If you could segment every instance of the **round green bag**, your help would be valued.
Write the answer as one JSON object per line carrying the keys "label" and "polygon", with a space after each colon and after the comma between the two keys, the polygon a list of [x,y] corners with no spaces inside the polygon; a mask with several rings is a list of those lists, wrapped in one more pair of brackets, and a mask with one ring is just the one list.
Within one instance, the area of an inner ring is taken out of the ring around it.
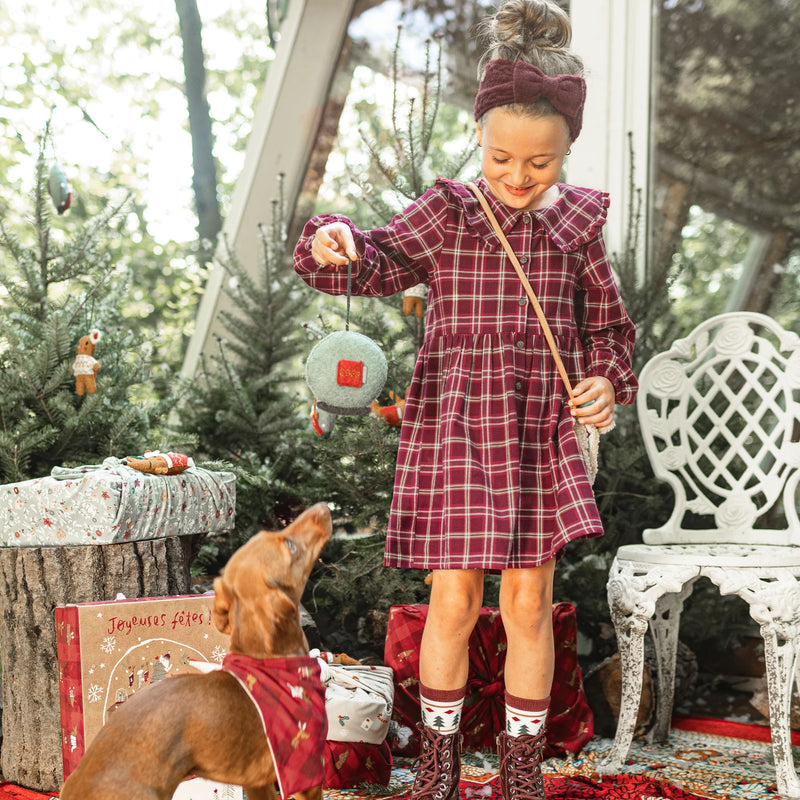
{"label": "round green bag", "polygon": [[305,367],[305,379],[314,397],[318,408],[337,415],[364,415],[370,412],[369,404],[378,397],[386,381],[388,367],[385,356],[375,342],[363,335],[349,330],[352,266],[352,262],[348,260],[347,289],[347,305],[345,330],[331,333],[315,345],[308,357]]}

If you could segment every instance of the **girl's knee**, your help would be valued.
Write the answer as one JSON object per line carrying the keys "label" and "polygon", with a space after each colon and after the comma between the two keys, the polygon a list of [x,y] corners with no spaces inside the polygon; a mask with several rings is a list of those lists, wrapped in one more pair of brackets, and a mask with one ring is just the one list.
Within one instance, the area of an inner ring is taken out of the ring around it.
{"label": "girl's knee", "polygon": [[551,625],[552,612],[552,570],[540,568],[536,570],[522,570],[506,571],[503,575],[500,594],[500,610],[505,626],[526,627],[526,628]]}
{"label": "girl's knee", "polygon": [[482,573],[478,571],[449,571],[444,573],[434,574],[429,609],[429,619],[433,618],[438,625],[445,626],[454,632],[471,632],[479,616],[483,597]]}

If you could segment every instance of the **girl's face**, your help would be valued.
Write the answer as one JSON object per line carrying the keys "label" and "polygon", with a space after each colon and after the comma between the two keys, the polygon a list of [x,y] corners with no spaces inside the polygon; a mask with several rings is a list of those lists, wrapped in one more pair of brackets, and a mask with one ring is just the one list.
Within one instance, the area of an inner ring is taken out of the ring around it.
{"label": "girl's face", "polygon": [[533,210],[550,204],[555,198],[555,192],[547,192],[559,179],[563,161],[570,144],[568,128],[563,118],[559,115],[532,118],[513,113],[500,106],[489,111],[483,118],[484,125],[477,124],[478,143],[482,148],[482,173],[496,198],[510,207],[521,210]]}

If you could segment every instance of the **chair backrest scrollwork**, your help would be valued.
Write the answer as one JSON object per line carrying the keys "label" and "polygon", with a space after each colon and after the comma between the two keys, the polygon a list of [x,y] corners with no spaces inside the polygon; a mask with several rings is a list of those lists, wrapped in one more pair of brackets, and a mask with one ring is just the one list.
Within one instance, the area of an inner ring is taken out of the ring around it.
{"label": "chair backrest scrollwork", "polygon": [[800,474],[800,336],[784,329],[767,315],[745,312],[733,312],[712,317],[648,362],[641,373],[637,409],[645,445],[656,476],[670,483],[676,501],[669,520],[661,527],[643,532],[646,544],[695,543],[800,544],[800,526],[797,509]]}

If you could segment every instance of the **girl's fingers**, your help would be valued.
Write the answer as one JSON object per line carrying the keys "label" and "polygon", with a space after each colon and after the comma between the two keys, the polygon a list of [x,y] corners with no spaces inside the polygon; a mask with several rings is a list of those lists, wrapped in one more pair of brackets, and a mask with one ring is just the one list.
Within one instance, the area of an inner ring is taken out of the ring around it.
{"label": "girl's fingers", "polygon": [[355,260],[355,244],[350,230],[345,226],[323,226],[317,230],[312,247],[312,254],[317,262],[323,266],[330,264],[338,266],[347,264],[348,256],[351,260]]}

